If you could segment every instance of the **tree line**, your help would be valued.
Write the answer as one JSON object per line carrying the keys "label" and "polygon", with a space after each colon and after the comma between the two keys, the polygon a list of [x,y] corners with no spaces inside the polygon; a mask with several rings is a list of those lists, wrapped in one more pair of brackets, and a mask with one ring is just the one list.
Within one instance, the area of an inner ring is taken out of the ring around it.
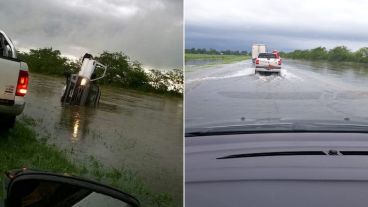
{"label": "tree line", "polygon": [[286,53],[284,52],[280,52],[280,56],[293,59],[318,60],[339,61],[359,62],[362,63],[368,63],[368,47],[365,47],[361,48],[354,52],[350,50],[345,46],[338,46],[328,50],[324,47],[318,47],[313,49],[307,50],[297,50],[290,52]]}
{"label": "tree line", "polygon": [[185,53],[192,54],[200,54],[217,55],[248,55],[250,54],[246,51],[242,51],[236,50],[235,51],[231,50],[217,50],[212,48],[208,49],[204,48],[192,48],[190,49],[185,49]]}
{"label": "tree line", "polygon": [[[152,69],[148,71],[144,70],[140,62],[136,61],[131,61],[129,57],[121,52],[111,52],[105,51],[94,57],[96,60],[107,66],[106,76],[102,79],[98,80],[98,84],[103,84],[152,92],[164,94],[168,94],[182,96],[184,80],[182,69],[175,69],[167,71]],[[18,58],[28,64],[31,72],[56,75],[61,75],[73,73],[77,73],[80,69],[82,62],[82,56],[79,60],[74,61],[62,56],[60,51],[49,48],[41,48],[39,49],[32,49],[28,52],[18,52]]]}

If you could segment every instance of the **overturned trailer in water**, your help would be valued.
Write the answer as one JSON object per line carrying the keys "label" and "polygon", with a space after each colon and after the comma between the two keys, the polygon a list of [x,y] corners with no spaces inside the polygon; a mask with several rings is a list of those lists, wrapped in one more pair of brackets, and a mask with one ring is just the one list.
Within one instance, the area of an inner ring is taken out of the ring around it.
{"label": "overturned trailer in water", "polygon": [[[77,105],[88,105],[97,106],[99,102],[101,94],[101,90],[97,83],[97,80],[101,79],[105,76],[107,68],[106,66],[93,59],[93,56],[87,53],[83,57],[81,69],[77,74],[67,74],[66,81],[66,86],[64,87],[64,91],[60,101],[64,104]],[[103,74],[97,77],[97,70],[104,70],[99,74]]]}

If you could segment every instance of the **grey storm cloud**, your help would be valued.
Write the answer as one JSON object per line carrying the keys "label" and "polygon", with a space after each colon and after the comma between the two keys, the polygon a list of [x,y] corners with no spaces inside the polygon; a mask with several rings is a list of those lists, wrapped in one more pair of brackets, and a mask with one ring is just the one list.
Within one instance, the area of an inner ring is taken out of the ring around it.
{"label": "grey storm cloud", "polygon": [[368,2],[357,0],[336,0],[332,1],[326,0],[302,0],[298,1],[288,0],[280,0],[276,1],[266,0],[249,1],[245,0],[222,0],[214,2],[207,0],[198,1],[192,0],[187,0],[185,6],[186,35],[185,36],[186,48],[196,47],[203,48],[249,50],[252,43],[265,43],[270,46],[269,48],[282,50],[307,49],[320,46],[324,46],[330,48],[340,45],[344,45],[354,50],[368,45],[368,29],[366,26],[367,12],[365,11],[368,6]]}
{"label": "grey storm cloud", "polygon": [[51,47],[58,49],[66,56],[78,58],[87,52],[94,54],[98,54],[105,50],[110,51],[121,51],[135,60],[139,61],[147,68],[167,69],[182,68],[183,44],[183,0],[177,0],[71,0],[16,0],[8,1],[0,0],[0,29],[5,31],[10,36],[17,47],[21,50],[26,50],[34,48]]}

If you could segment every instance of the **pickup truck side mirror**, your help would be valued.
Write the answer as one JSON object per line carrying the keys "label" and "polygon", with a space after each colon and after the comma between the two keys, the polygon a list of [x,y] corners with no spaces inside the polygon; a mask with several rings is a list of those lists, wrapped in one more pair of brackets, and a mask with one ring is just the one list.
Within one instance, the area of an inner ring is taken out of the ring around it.
{"label": "pickup truck side mirror", "polygon": [[44,207],[48,206],[63,207],[105,206],[114,207],[139,207],[140,203],[137,199],[130,195],[108,186],[89,180],[77,177],[52,173],[26,170],[22,170],[15,173],[8,173],[7,198],[6,196],[5,207],[35,207],[33,206]]}

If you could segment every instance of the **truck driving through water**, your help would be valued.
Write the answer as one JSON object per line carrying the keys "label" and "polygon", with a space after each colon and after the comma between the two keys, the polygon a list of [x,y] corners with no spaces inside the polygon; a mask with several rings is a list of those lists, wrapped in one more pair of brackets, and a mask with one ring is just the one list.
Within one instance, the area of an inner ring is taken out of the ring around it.
{"label": "truck driving through water", "polygon": [[16,118],[16,116],[22,113],[25,105],[24,96],[27,94],[29,77],[28,68],[27,64],[17,59],[16,50],[11,40],[4,32],[0,30],[0,126],[3,128],[10,128],[14,126]]}
{"label": "truck driving through water", "polygon": [[255,66],[256,66],[255,71],[256,75],[258,73],[276,73],[280,74],[281,70],[282,59],[281,58],[278,51],[275,50],[271,53],[260,53],[258,57],[257,59],[256,57]]}

